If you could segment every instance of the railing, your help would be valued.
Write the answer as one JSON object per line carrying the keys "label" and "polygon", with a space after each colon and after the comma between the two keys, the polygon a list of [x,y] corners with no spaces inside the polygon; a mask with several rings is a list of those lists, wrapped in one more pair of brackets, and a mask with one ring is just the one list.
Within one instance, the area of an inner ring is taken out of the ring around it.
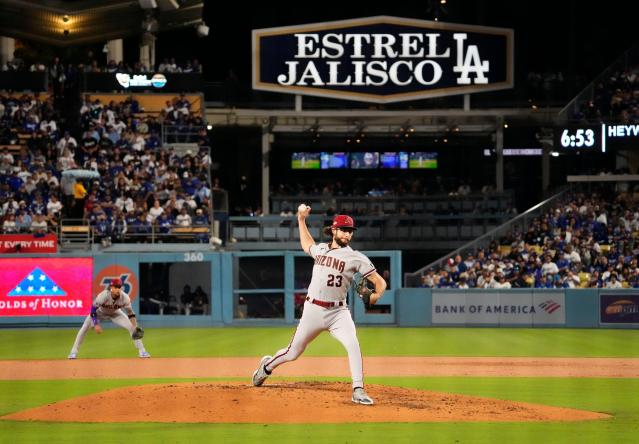
{"label": "railing", "polygon": [[527,230],[529,223],[548,208],[568,191],[568,187],[560,191],[554,195],[532,207],[523,213],[504,223],[490,230],[479,237],[455,250],[443,257],[429,264],[414,272],[404,274],[404,287],[417,287],[421,282],[421,277],[424,272],[432,268],[437,269],[441,268],[446,260],[459,254],[463,256],[470,252],[474,252],[479,248],[485,247],[493,241],[502,237],[508,232],[517,229],[522,232]]}
{"label": "railing", "polygon": [[96,242],[100,242],[103,246],[107,247],[114,243],[173,243],[192,242],[208,243],[211,237],[212,229],[209,225],[184,226],[174,225],[165,228],[154,225],[147,226],[140,228],[133,227],[129,225],[126,232],[122,233],[110,231],[103,233],[98,232],[95,226],[90,227]]}
{"label": "railing", "polygon": [[[199,130],[202,129],[202,126],[185,125],[172,125],[162,124],[162,139],[163,145],[174,143],[196,143],[199,134]],[[197,155],[197,152],[192,153]]]}
{"label": "railing", "polygon": [[[395,241],[409,242],[415,244],[426,241],[473,239],[492,229],[507,220],[508,216],[504,214],[469,214],[437,216],[431,215],[407,216],[373,216],[357,217],[356,222],[357,230],[355,238],[358,242],[365,241],[381,243]],[[296,217],[264,216],[262,217],[230,217],[228,234],[230,242],[272,243],[299,242],[299,231]],[[310,233],[316,241],[329,239],[322,234],[322,228],[331,224],[330,216],[311,216],[306,220]],[[275,244],[272,248],[279,248]]]}
{"label": "railing", "polygon": [[80,219],[62,219],[58,227],[57,226],[60,246],[66,249],[90,249],[93,242],[93,232],[88,223]]}
{"label": "railing", "polygon": [[101,243],[103,247],[107,247],[114,243],[175,243],[192,242],[208,243],[212,235],[216,235],[219,230],[216,220],[209,225],[194,225],[190,226],[172,225],[168,227],[160,227],[156,225],[145,226],[142,230],[128,224],[125,233],[113,229],[109,224],[109,229],[105,232],[100,232],[95,225],[91,225],[82,219],[63,219],[55,231],[63,248],[76,248],[81,247],[90,248],[93,243]]}
{"label": "railing", "polygon": [[0,83],[2,90],[23,91],[47,91],[49,83],[48,80],[48,72],[11,71],[7,71],[3,72],[0,72]]}
{"label": "railing", "polygon": [[288,208],[294,211],[300,202],[304,202],[312,207],[314,212],[324,212],[330,208],[340,211],[350,212],[358,210],[365,214],[374,214],[377,210],[388,213],[398,213],[403,206],[409,214],[459,214],[476,212],[477,213],[504,213],[513,207],[513,193],[508,191],[504,193],[491,193],[485,194],[477,193],[464,196],[452,196],[445,194],[426,196],[401,196],[397,195],[375,196],[349,196],[297,195],[275,196],[271,197],[271,213],[280,213],[283,209]]}
{"label": "railing", "polygon": [[[203,89],[207,107],[219,107],[261,109],[295,109],[295,99],[293,95],[253,90],[243,84],[228,82],[205,82]],[[471,102],[473,109],[490,108],[529,108],[526,82],[516,82],[513,89],[502,91],[485,92],[481,94],[472,94]],[[452,95],[452,96],[432,98],[428,100],[419,100],[406,102],[383,104],[375,104],[375,110],[396,110],[403,111],[407,109],[417,110],[426,109],[464,109],[464,95]],[[303,108],[309,110],[338,109],[371,109],[371,105],[365,102],[351,101],[347,100],[331,101],[318,97],[303,96]],[[561,95],[565,92],[561,90],[556,93],[557,97],[552,97],[546,101],[545,106],[560,106],[565,103],[568,98]]]}

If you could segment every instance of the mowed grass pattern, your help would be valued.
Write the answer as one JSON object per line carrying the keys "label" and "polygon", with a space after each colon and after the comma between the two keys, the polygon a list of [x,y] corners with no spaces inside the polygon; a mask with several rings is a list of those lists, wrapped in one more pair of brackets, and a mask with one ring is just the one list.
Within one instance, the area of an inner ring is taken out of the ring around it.
{"label": "mowed grass pattern", "polygon": [[[638,330],[562,329],[431,328],[427,329],[405,328],[380,328],[364,327],[357,330],[364,356],[495,356],[580,357],[639,357],[639,334]],[[147,329],[144,341],[147,349],[156,357],[261,356],[275,351],[290,343],[295,327],[275,328],[253,328]],[[0,329],[0,359],[65,359],[74,341],[77,329]],[[89,358],[135,357],[136,351],[126,332],[120,328],[106,328],[102,335],[88,333],[79,356]],[[345,352],[339,343],[327,333],[323,333],[305,350],[305,356],[343,356]]]}

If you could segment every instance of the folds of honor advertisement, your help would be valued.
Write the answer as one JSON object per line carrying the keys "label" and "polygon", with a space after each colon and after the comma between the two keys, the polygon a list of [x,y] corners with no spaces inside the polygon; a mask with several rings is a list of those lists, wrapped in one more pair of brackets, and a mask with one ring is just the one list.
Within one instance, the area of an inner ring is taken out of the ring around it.
{"label": "folds of honor advertisement", "polygon": [[11,259],[0,259],[0,316],[86,316],[90,311],[92,300],[91,288],[92,284],[93,258],[13,258]]}

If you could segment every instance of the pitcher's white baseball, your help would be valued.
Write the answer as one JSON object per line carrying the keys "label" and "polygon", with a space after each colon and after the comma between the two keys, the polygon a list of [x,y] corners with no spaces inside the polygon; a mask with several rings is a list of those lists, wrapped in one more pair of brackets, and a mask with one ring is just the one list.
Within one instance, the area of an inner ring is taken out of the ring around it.
{"label": "pitcher's white baseball", "polygon": [[304,204],[300,204],[298,207],[298,213],[302,213],[302,212],[306,211],[307,207],[308,206]]}

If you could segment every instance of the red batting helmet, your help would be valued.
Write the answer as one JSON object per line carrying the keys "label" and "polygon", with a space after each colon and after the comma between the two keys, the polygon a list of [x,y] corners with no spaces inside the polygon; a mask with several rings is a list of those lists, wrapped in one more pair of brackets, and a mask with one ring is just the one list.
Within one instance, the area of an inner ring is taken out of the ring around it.
{"label": "red batting helmet", "polygon": [[111,280],[110,285],[112,287],[121,288],[123,284],[121,279],[117,278]]}
{"label": "red batting helmet", "polygon": [[357,229],[354,225],[354,221],[352,217],[345,215],[336,215],[333,220],[331,227],[332,228],[352,228],[350,229],[355,230]]}

